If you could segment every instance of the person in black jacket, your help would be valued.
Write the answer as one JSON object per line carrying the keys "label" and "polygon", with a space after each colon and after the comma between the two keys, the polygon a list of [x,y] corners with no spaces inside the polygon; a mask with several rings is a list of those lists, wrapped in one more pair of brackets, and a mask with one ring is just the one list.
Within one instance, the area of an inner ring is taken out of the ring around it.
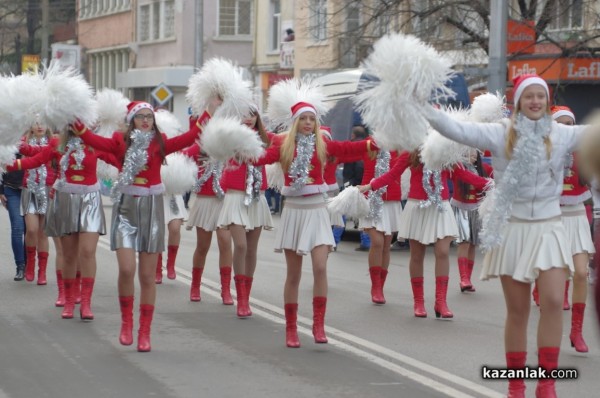
{"label": "person in black jacket", "polygon": [[[11,242],[16,268],[15,281],[20,281],[24,279],[25,257],[24,241],[25,227],[24,218],[20,213],[21,191],[24,171],[15,171],[3,173],[0,185],[0,200],[3,205],[8,210],[11,227]],[[22,157],[18,153],[17,158]]]}

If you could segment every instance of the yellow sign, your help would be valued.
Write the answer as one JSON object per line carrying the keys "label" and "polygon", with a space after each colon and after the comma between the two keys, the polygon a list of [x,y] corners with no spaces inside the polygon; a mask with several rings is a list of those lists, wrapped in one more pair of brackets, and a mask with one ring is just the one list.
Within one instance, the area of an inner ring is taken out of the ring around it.
{"label": "yellow sign", "polygon": [[40,62],[40,55],[23,54],[21,62],[22,64],[21,73],[26,74],[24,73],[36,74],[38,73]]}
{"label": "yellow sign", "polygon": [[164,84],[165,83],[161,83],[153,90],[152,90],[151,94],[153,98],[159,105],[163,105],[165,104],[172,98],[173,94],[169,87]]}

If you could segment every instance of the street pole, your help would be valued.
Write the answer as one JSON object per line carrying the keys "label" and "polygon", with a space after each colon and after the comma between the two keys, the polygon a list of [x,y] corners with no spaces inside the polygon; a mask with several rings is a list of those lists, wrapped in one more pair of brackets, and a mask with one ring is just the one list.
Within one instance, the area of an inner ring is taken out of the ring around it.
{"label": "street pole", "polygon": [[195,68],[200,68],[203,63],[203,0],[196,0],[195,9],[195,53],[194,64]]}
{"label": "street pole", "polygon": [[488,87],[488,92],[493,93],[498,92],[504,96],[506,87],[507,71],[507,60],[506,56],[507,46],[507,32],[508,6],[506,0],[490,0],[490,17],[491,21],[490,25],[489,46],[489,61],[488,68],[489,72]]}
{"label": "street pole", "polygon": [[44,66],[48,65],[49,34],[49,0],[42,0],[41,5],[42,18],[41,29],[41,61]]}

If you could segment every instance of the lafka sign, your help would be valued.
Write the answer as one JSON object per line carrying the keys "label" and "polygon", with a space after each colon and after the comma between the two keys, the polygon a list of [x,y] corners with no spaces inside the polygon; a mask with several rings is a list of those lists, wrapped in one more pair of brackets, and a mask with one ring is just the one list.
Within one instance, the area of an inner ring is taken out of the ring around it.
{"label": "lafka sign", "polygon": [[600,61],[592,61],[587,63],[581,62],[585,60],[573,59],[575,60],[567,62],[567,79],[578,80],[600,80]]}
{"label": "lafka sign", "polygon": [[526,54],[534,53],[536,37],[535,26],[535,21],[525,21],[509,20],[507,27],[507,54],[513,54],[517,53]]}

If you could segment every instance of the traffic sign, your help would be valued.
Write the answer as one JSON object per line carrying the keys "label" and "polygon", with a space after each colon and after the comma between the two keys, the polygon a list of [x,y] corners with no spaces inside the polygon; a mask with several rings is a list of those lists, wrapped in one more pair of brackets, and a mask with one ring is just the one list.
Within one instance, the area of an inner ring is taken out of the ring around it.
{"label": "traffic sign", "polygon": [[151,95],[154,100],[160,105],[163,105],[167,103],[173,96],[173,94],[169,87],[164,84],[165,83],[160,83],[159,85],[152,90]]}

